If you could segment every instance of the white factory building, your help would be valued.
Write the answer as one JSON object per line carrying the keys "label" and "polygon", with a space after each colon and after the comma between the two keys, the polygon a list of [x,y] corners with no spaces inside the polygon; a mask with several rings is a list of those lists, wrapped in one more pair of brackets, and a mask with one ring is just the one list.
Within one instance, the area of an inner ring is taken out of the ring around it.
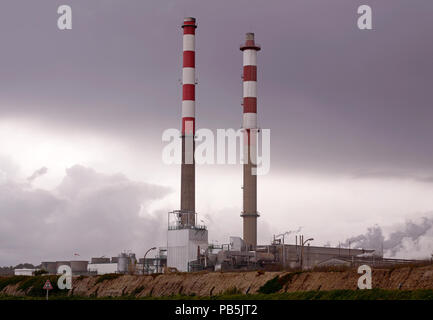
{"label": "white factory building", "polygon": [[203,227],[196,226],[188,228],[169,228],[167,236],[167,267],[174,268],[181,272],[186,272],[190,271],[190,263],[197,260],[199,255],[204,253],[208,248],[208,231]]}

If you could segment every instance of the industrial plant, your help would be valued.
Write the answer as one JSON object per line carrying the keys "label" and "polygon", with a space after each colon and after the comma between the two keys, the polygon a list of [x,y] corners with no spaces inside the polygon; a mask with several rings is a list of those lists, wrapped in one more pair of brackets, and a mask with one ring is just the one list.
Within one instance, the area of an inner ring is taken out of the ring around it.
{"label": "industrial plant", "polygon": [[[240,46],[243,56],[243,113],[242,117],[243,149],[243,209],[240,215],[243,222],[243,237],[230,237],[229,243],[221,245],[209,244],[207,226],[197,224],[197,213],[195,209],[195,130],[196,126],[195,111],[195,35],[197,26],[195,18],[189,17],[184,19],[183,26],[182,113],[181,131],[182,147],[180,209],[169,212],[167,239],[167,268],[183,272],[206,270],[218,271],[239,270],[252,270],[256,269],[285,267],[306,269],[322,265],[350,265],[368,262],[373,265],[391,263],[397,260],[383,258],[382,254],[377,254],[374,250],[309,246],[312,238],[304,240],[304,236],[297,236],[295,245],[284,244],[284,234],[276,236],[270,245],[257,245],[257,219],[259,215],[257,207],[257,138],[260,131],[257,124],[257,53],[262,49],[255,41],[254,33],[247,33],[244,44]],[[409,261],[398,260],[403,263]]]}
{"label": "industrial plant", "polygon": [[[257,144],[260,131],[257,120],[258,103],[257,98],[257,56],[261,48],[256,42],[254,33],[246,33],[245,41],[239,48],[243,56],[242,138],[243,148],[243,209],[240,215],[243,227],[243,237],[231,236],[225,244],[213,244],[208,242],[208,228],[204,225],[199,225],[195,204],[195,132],[196,128],[195,105],[196,75],[195,77],[196,32],[197,26],[195,18],[187,17],[182,23],[183,37],[182,94],[181,115],[181,141],[182,145],[180,207],[168,213],[167,240],[166,246],[158,248],[151,248],[141,257],[137,259],[135,253],[123,252],[114,257],[95,257],[88,261],[64,261],[42,262],[40,268],[51,274],[55,274],[61,264],[70,266],[74,275],[117,273],[143,274],[160,273],[175,271],[179,272],[252,270],[309,269],[322,266],[350,266],[368,263],[373,266],[413,262],[412,260],[384,259],[376,250],[311,246],[312,238],[307,239],[295,232],[288,232],[275,236],[270,244],[257,244],[257,225],[259,214],[257,207]],[[291,233],[295,241],[289,245],[286,240]],[[156,252],[153,258],[147,256],[151,251]]]}

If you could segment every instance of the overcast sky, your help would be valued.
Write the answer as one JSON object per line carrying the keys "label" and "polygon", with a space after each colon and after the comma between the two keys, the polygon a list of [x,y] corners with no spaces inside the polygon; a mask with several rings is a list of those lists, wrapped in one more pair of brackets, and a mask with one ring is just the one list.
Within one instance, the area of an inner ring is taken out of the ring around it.
{"label": "overcast sky", "polygon": [[[239,128],[241,124],[242,56],[239,48],[246,32],[254,32],[262,49],[258,54],[258,117],[260,127],[271,129],[271,169],[268,175],[258,177],[259,242],[268,243],[274,234],[303,227],[304,236],[315,238],[314,245],[337,244],[353,236],[368,233],[368,228],[379,225],[384,239],[394,239],[395,232],[403,234],[399,248],[388,253],[400,257],[425,257],[433,253],[433,171],[433,2],[429,0],[317,0],[267,1],[245,0],[215,1],[121,0],[1,0],[0,10],[0,265],[74,258],[76,252],[83,258],[117,255],[121,250],[133,250],[140,256],[149,246],[165,246],[167,212],[179,208],[180,168],[161,163],[163,130],[180,126],[181,98],[182,21],[185,16],[196,16],[198,27],[196,34],[197,101],[196,114],[197,128]],[[204,165],[197,168],[197,210],[209,228],[209,239],[227,243],[230,235],[241,235],[241,165]],[[357,8],[364,3],[373,8],[373,31],[362,31],[357,28]],[[57,7],[68,3],[72,8],[73,30],[57,30]]]}

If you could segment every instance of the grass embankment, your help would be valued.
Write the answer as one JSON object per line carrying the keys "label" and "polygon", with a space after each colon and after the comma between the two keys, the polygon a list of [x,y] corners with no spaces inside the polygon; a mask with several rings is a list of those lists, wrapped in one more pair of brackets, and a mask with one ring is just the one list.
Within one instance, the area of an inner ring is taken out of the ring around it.
{"label": "grass embankment", "polygon": [[[103,297],[99,298],[91,297],[56,295],[50,295],[49,300],[433,300],[433,290],[419,290],[407,291],[393,290],[373,289],[371,290],[343,290],[321,291],[292,292],[288,293],[260,294],[244,294],[228,295],[226,294],[208,297],[177,295],[162,297],[137,297],[133,295],[128,295],[117,297]],[[4,296],[0,295],[0,300],[43,300],[46,296]]]}
{"label": "grass embankment", "polygon": [[[49,279],[53,287],[53,288],[49,293],[50,296],[66,296],[69,290],[60,290],[57,285],[57,281],[60,276],[55,275],[45,276],[41,275],[39,276],[22,276],[0,277],[0,291],[2,291],[6,286],[11,285],[18,285],[17,289],[22,291],[26,294],[26,298],[36,297],[45,297],[47,291],[43,289],[44,284]],[[4,296],[0,295],[0,299],[4,299]]]}
{"label": "grass embankment", "polygon": [[[433,290],[387,290],[383,289],[363,290],[343,290],[321,291],[309,291],[289,292],[281,293],[282,289],[286,289],[294,276],[301,273],[301,271],[286,274],[281,277],[277,276],[268,281],[259,289],[257,294],[243,294],[238,288],[233,287],[225,291],[223,294],[211,296],[176,295],[161,297],[155,297],[149,296],[143,297],[139,297],[140,293],[144,290],[144,287],[138,287],[129,294],[117,297],[98,297],[68,296],[69,290],[58,290],[57,283],[59,276],[22,276],[0,277],[0,292],[8,285],[17,285],[17,288],[23,292],[26,296],[12,296],[0,295],[0,300],[32,300],[45,299],[46,291],[42,289],[44,284],[48,278],[51,282],[54,289],[50,291],[49,296],[51,300],[433,300]],[[95,283],[113,280],[121,276],[117,274],[107,274],[98,277]],[[80,275],[79,279],[85,277]]]}

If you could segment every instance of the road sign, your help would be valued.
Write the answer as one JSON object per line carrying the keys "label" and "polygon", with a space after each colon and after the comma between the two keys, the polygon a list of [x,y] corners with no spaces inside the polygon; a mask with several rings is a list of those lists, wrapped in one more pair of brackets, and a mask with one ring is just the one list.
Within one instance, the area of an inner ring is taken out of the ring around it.
{"label": "road sign", "polygon": [[47,280],[44,285],[43,288],[43,289],[48,290],[52,290],[53,288],[52,284],[51,284],[50,280]]}
{"label": "road sign", "polygon": [[53,287],[49,279],[48,278],[43,287],[43,289],[47,290],[46,291],[46,300],[48,300],[48,296],[49,290],[52,290],[53,288]]}

